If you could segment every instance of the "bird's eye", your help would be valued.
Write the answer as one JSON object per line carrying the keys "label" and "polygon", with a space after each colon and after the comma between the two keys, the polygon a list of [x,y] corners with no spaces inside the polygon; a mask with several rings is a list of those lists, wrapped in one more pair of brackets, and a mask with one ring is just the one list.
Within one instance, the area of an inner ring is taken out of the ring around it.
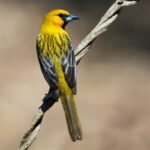
{"label": "bird's eye", "polygon": [[67,17],[69,15],[64,14],[60,13],[62,14],[57,15],[63,19]]}
{"label": "bird's eye", "polygon": [[57,16],[61,17],[64,17],[64,14],[60,14]]}

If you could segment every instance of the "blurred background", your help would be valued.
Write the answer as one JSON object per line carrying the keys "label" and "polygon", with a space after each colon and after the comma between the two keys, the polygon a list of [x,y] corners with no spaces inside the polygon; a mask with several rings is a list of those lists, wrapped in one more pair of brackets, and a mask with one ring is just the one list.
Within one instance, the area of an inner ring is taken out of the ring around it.
{"label": "blurred background", "polygon": [[[113,23],[107,32],[99,37],[92,46],[91,50],[81,62],[78,69],[78,92],[76,99],[78,110],[82,125],[84,137],[83,141],[73,143],[70,139],[67,129],[63,110],[60,102],[56,103],[46,114],[44,118],[41,130],[37,139],[30,149],[33,150],[85,150],[150,150],[150,58],[150,43],[149,39],[150,33],[150,21],[149,17],[150,11],[149,7],[150,5],[150,0],[141,1],[137,6],[125,8],[120,15],[119,19]],[[39,66],[36,54],[35,45],[36,38],[42,19],[47,12],[53,9],[60,8],[68,10],[73,14],[78,15],[81,19],[68,25],[66,29],[69,33],[75,48],[78,44],[98,22],[100,18],[115,0],[89,0],[75,1],[65,0],[61,1],[53,0],[0,0],[0,150],[16,150],[24,133],[28,128],[38,107],[42,102],[42,98],[48,90],[48,86],[43,77]]]}

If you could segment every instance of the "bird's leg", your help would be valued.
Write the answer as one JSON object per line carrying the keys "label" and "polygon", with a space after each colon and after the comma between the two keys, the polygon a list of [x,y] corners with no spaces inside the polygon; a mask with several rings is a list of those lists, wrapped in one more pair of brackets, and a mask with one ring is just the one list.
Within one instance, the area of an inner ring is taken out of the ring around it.
{"label": "bird's leg", "polygon": [[58,102],[59,96],[59,90],[54,90],[50,88],[49,92],[47,93],[43,99],[43,103],[40,107],[41,109],[44,113],[56,102]]}

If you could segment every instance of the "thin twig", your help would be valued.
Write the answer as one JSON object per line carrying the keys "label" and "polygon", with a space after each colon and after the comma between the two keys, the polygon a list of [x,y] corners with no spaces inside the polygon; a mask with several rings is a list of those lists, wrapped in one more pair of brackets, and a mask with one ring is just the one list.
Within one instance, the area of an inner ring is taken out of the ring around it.
{"label": "thin twig", "polygon": [[108,10],[101,19],[94,29],[83,39],[75,50],[75,54],[77,63],[79,63],[79,62],[85,55],[88,51],[91,46],[91,42],[92,44],[93,42],[98,36],[106,31],[107,31],[108,27],[117,19],[119,14],[123,7],[131,6],[136,4],[138,0],[116,0],[114,3]]}
{"label": "thin twig", "polygon": [[[123,7],[134,5],[140,0],[116,0],[114,3],[108,10],[101,19],[94,29],[83,39],[75,50],[75,54],[77,63],[81,62],[80,61],[87,53],[95,39],[101,34],[105,32],[108,28],[118,17],[119,13]],[[50,109],[56,101],[54,101],[49,99],[45,99],[44,98],[43,103],[39,108],[35,116],[30,128],[25,134],[22,139],[20,145],[19,150],[27,150],[32,144],[35,140],[36,139],[41,127],[42,120],[46,111]]]}

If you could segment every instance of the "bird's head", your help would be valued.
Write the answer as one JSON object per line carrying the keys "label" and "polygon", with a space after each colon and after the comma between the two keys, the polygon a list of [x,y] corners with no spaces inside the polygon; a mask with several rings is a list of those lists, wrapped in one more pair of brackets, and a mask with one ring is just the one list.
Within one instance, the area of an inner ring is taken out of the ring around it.
{"label": "bird's head", "polygon": [[60,27],[65,28],[65,27],[70,21],[79,19],[77,16],[71,15],[68,11],[59,9],[55,10],[54,10],[48,13],[45,17],[43,23],[46,23],[48,25],[52,25]]}

